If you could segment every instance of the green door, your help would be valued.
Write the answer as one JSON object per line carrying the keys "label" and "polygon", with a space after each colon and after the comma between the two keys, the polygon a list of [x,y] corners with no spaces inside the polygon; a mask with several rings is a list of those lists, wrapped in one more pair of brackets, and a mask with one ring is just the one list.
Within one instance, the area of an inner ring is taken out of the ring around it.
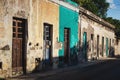
{"label": "green door", "polygon": [[106,56],[108,56],[108,38],[106,38]]}
{"label": "green door", "polygon": [[83,37],[83,55],[85,59],[86,61],[87,59],[87,34],[88,33],[84,32]]}

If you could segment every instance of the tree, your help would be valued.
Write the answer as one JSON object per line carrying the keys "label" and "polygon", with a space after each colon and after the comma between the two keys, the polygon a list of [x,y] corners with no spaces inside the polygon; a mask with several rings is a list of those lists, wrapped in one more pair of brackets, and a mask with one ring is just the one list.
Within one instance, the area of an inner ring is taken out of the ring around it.
{"label": "tree", "polygon": [[71,0],[74,1],[79,4],[79,5],[92,12],[98,16],[102,18],[108,22],[115,26],[115,34],[118,40],[119,38],[120,40],[120,20],[114,19],[111,17],[106,17],[107,15],[107,11],[109,7],[109,3],[106,2],[106,0]]}
{"label": "tree", "polygon": [[120,20],[114,19],[111,17],[107,17],[109,18],[104,19],[115,26],[115,34],[118,40],[119,38],[120,40]]}
{"label": "tree", "polygon": [[102,18],[106,18],[107,14],[107,11],[109,7],[109,3],[106,2],[106,0],[71,0],[74,1],[79,4],[79,5],[92,12],[98,16]]}

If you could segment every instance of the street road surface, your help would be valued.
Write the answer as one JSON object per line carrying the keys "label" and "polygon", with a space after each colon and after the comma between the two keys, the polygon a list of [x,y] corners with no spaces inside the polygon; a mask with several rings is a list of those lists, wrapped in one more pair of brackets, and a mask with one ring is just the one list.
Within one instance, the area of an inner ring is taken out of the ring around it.
{"label": "street road surface", "polygon": [[39,77],[35,79],[38,80],[120,80],[120,60],[111,60],[101,63],[89,66],[83,68],[79,68],[66,72],[58,73],[54,75],[48,76],[43,78]]}

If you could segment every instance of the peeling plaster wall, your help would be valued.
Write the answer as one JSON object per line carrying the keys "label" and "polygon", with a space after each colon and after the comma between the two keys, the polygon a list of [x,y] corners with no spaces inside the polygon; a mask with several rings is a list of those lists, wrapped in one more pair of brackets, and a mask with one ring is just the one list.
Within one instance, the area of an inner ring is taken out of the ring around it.
{"label": "peeling plaster wall", "polygon": [[2,62],[2,69],[0,69],[0,77],[7,77],[12,76],[12,68],[11,70],[12,66],[12,23],[13,17],[18,17],[27,19],[29,14],[29,3],[28,5],[29,0],[0,0],[0,62]]}
{"label": "peeling plaster wall", "polygon": [[27,51],[27,60],[26,58],[27,62],[27,67],[26,65],[27,69],[27,72],[30,72],[34,70],[36,66],[35,62],[35,58],[41,58],[41,53],[40,46],[38,45],[37,47],[36,44],[41,44],[40,43],[40,41],[36,39],[38,39],[37,35],[38,31],[37,33],[38,29],[38,26],[39,28],[38,23],[38,17],[37,19],[38,15],[39,8],[38,10],[38,5],[40,1],[38,0],[30,0],[29,5],[30,10],[29,11],[28,26],[28,36]]}
{"label": "peeling plaster wall", "polygon": [[2,62],[2,69],[0,69],[0,77],[9,77],[13,76],[12,73],[12,37],[13,17],[15,17],[25,19],[27,20],[27,33],[26,40],[27,38],[26,45],[27,43],[26,56],[26,70],[27,72],[31,72],[35,69],[36,65],[35,60],[37,58],[43,59],[43,23],[48,23],[53,25],[53,53],[52,53],[53,58],[56,57],[58,57],[58,51],[60,47],[61,49],[61,45],[62,44],[58,43],[58,36],[59,30],[58,32],[59,20],[59,9],[58,5],[47,0],[0,0],[0,62]]}
{"label": "peeling plaster wall", "polygon": [[113,41],[115,42],[115,54],[116,56],[120,56],[120,40],[116,41],[118,40]]}
{"label": "peeling plaster wall", "polygon": [[40,14],[38,17],[39,17],[39,24],[40,26],[38,30],[40,31],[38,31],[40,35],[39,34],[40,38],[39,38],[41,41],[41,45],[42,43],[41,47],[43,44],[43,40],[40,39],[43,39],[43,34],[44,36],[43,32],[44,28],[44,23],[47,23],[53,25],[53,36],[52,41],[53,39],[53,45],[52,43],[53,47],[53,57],[58,57],[58,53],[57,55],[58,51],[59,50],[56,50],[60,48],[57,48],[57,46],[59,43],[57,45],[58,39],[58,35],[59,31],[58,33],[59,29],[58,31],[59,26],[58,28],[59,24],[59,5],[56,4],[48,1],[42,0],[41,0],[39,8],[41,13]]}
{"label": "peeling plaster wall", "polygon": [[[102,24],[96,22],[88,18],[87,16],[83,15],[81,17],[81,43],[83,43],[83,33],[86,32],[87,32],[87,38],[88,50],[88,54],[87,55],[89,59],[91,54],[95,54],[96,57],[102,57],[100,54],[102,49],[101,50],[102,46],[101,48],[102,44],[102,37],[104,37],[104,57],[106,57],[106,38],[108,38],[108,45],[109,47],[109,42],[111,38],[111,46],[114,47],[114,43],[112,43],[112,40],[116,39],[115,38],[115,36],[114,31],[109,28],[107,28],[107,27],[102,25]],[[97,56],[97,36],[99,35],[99,53],[98,51],[99,55]],[[93,38],[93,44],[92,42],[93,46],[93,50],[95,51],[91,52],[91,35],[92,33],[94,37]]]}
{"label": "peeling plaster wall", "polygon": [[[38,16],[39,19],[37,20],[39,21],[38,24],[39,27],[37,31],[38,31],[38,35],[36,36],[40,37],[37,39],[40,41],[40,45],[42,49],[41,50],[41,54],[44,54],[43,53],[44,48],[43,45],[43,39],[44,33],[43,35],[44,30],[43,32],[44,28],[44,23],[46,23],[52,25],[53,26],[52,30],[53,28],[52,35],[53,35],[52,38],[52,51],[53,65],[54,68],[54,62],[55,64],[57,60],[58,62],[58,51],[61,47],[61,45],[58,41],[59,27],[59,5],[54,3],[47,0],[40,0],[40,4],[38,8],[39,8],[40,12],[40,14]],[[42,59],[43,59],[43,55],[42,55]]]}

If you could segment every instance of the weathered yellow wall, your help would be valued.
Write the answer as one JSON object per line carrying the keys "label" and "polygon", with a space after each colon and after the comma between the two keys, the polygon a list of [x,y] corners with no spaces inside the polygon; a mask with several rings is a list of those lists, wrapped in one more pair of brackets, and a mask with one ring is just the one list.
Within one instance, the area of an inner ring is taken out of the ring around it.
{"label": "weathered yellow wall", "polygon": [[53,47],[53,57],[58,57],[57,41],[58,40],[59,26],[59,6],[56,4],[46,0],[41,0],[39,8],[40,10],[40,15],[38,16],[39,18],[38,22],[39,20],[39,30],[38,28],[39,32],[38,30],[39,34],[38,32],[39,35],[37,36],[40,36],[40,40],[42,44],[40,45],[43,46],[43,24],[46,23],[54,25],[53,26],[53,45],[52,43]]}
{"label": "weathered yellow wall", "polygon": [[40,51],[41,53],[40,46],[36,46],[36,44],[40,44],[39,40],[37,43],[37,35],[36,37],[37,33],[38,25],[37,21],[38,17],[37,19],[38,13],[37,14],[38,9],[38,5],[40,0],[30,0],[29,2],[29,6],[30,10],[29,8],[28,24],[28,36],[27,51],[27,60],[26,58],[27,62],[27,67],[26,65],[27,69],[27,72],[30,72],[35,69],[35,58],[40,58],[41,56]]}
{"label": "weathered yellow wall", "polygon": [[[28,47],[27,63],[28,66],[27,67],[28,72],[29,71],[31,71],[35,69],[35,58],[41,58],[42,61],[43,57],[43,48],[44,50],[43,41],[43,34],[44,36],[43,32],[44,26],[43,24],[45,23],[52,24],[53,26],[53,37],[52,41],[53,39],[52,43],[53,41],[52,46],[53,44],[52,49],[52,54],[53,58],[56,57],[58,57],[58,49],[59,49],[58,45],[59,43],[57,41],[59,30],[58,31],[59,25],[58,27],[59,23],[59,11],[58,7],[59,9],[58,5],[47,0],[33,0],[32,5],[30,8],[30,23],[28,24],[29,28],[29,40],[28,44],[31,43],[33,44],[29,46]],[[39,46],[36,46],[36,44],[39,44]],[[36,32],[31,32],[34,31]]]}
{"label": "weathered yellow wall", "polygon": [[[12,23],[13,17],[18,17],[26,19],[28,18],[29,10],[29,0],[0,0],[0,62],[2,62],[2,69],[0,69],[0,77],[7,77],[12,76],[12,71],[11,73],[12,69]],[[4,48],[6,49],[3,49]]]}
{"label": "weathered yellow wall", "polygon": [[[58,52],[59,46],[60,44],[56,41],[58,40],[58,36],[59,30],[58,31],[59,25],[58,27],[59,19],[59,9],[58,5],[47,0],[0,0],[0,62],[2,62],[2,69],[0,69],[0,77],[7,77],[12,76],[12,25],[13,17],[17,17],[19,18],[26,19],[28,24],[28,29],[27,46],[27,54],[26,52],[27,60],[27,67],[26,65],[27,72],[30,72],[34,70],[36,65],[35,62],[35,58],[41,58],[42,61],[43,55],[43,23],[48,23],[53,25],[53,57],[58,57]],[[4,51],[3,49],[6,45],[7,47]],[[38,43],[38,47],[37,45]]]}
{"label": "weathered yellow wall", "polygon": [[115,56],[120,56],[120,41],[119,39],[117,43],[117,40],[113,41],[115,42]]}

